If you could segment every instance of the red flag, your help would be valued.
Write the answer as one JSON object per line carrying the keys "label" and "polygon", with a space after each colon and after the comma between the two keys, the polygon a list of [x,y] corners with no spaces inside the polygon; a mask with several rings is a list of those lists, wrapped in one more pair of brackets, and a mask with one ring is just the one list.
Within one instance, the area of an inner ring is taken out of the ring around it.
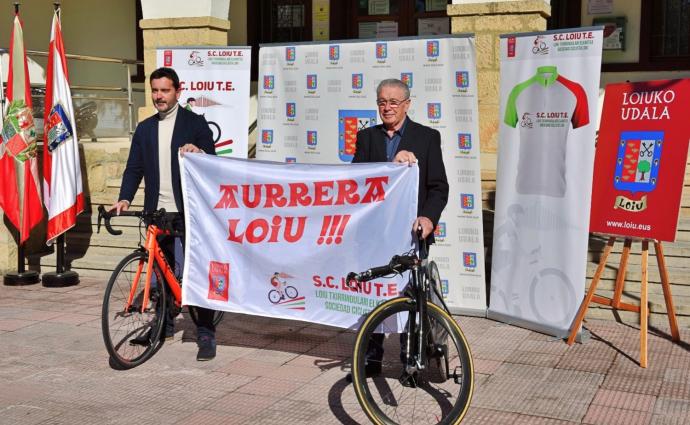
{"label": "red flag", "polygon": [[7,89],[7,100],[9,105],[3,122],[0,151],[0,206],[12,224],[20,231],[20,244],[27,240],[30,232],[43,218],[43,208],[40,195],[38,172],[36,134],[32,112],[29,78],[21,23],[16,12],[10,43],[10,56]]}
{"label": "red flag", "polygon": [[56,11],[53,18],[48,59],[44,118],[44,159],[43,166],[45,206],[48,212],[47,242],[50,246],[58,237],[76,224],[76,217],[84,208],[79,152],[74,111],[68,79],[67,66],[58,11]]}

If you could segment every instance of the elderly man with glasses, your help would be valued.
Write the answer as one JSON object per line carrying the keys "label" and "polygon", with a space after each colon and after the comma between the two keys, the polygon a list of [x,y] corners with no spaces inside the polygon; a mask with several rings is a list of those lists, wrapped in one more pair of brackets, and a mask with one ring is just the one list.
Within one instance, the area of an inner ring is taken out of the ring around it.
{"label": "elderly man with glasses", "polygon": [[[440,134],[437,130],[418,124],[406,116],[411,102],[409,88],[405,83],[397,79],[384,79],[377,87],[377,104],[382,123],[360,131],[357,135],[356,150],[352,163],[379,162],[417,163],[419,170],[418,208],[417,217],[412,224],[413,233],[421,226],[423,236],[430,245],[434,242],[433,232],[447,203],[449,187],[442,156]],[[382,360],[384,334],[374,334],[370,342],[367,356],[366,373],[370,376],[380,374]]]}
{"label": "elderly man with glasses", "polygon": [[418,163],[419,170],[418,214],[412,225],[413,232],[421,225],[423,234],[429,244],[433,243],[433,231],[447,202],[449,188],[442,156],[440,134],[437,130],[419,124],[411,120],[407,115],[411,100],[408,86],[402,81],[395,79],[387,79],[380,82],[377,88],[377,105],[382,124],[359,131],[357,135],[356,151],[352,163],[374,162]]}

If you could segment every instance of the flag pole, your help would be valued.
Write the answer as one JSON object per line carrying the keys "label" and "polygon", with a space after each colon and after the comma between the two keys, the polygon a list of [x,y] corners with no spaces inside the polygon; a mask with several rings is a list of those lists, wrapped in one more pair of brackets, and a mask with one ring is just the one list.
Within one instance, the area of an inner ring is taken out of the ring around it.
{"label": "flag pole", "polygon": [[18,241],[17,256],[17,273],[8,273],[4,275],[3,282],[5,286],[20,286],[36,284],[41,280],[38,272],[31,270],[26,271],[25,266],[25,261],[24,244]]}
{"label": "flag pole", "polygon": [[[40,279],[38,272],[32,270],[26,271],[25,268],[25,260],[24,245],[21,241],[21,235],[18,239],[17,260],[17,273],[7,273],[4,277],[3,281],[4,285],[11,286],[28,285],[38,283]],[[19,3],[15,1],[14,5],[15,15],[19,13]]]}
{"label": "flag pole", "polygon": [[[66,270],[65,263],[65,234],[63,233],[58,236],[56,246],[56,272],[43,273],[42,285],[46,287],[62,287],[75,285],[79,283],[79,274],[71,270]],[[54,10],[58,18],[60,17],[60,2],[53,2]]]}

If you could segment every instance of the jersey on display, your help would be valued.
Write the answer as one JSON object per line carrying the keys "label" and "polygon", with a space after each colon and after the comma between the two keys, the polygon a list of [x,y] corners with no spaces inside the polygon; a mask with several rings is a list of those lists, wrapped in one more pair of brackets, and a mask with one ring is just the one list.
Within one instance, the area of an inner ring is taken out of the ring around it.
{"label": "jersey on display", "polygon": [[582,86],[559,75],[555,66],[543,66],[537,68],[537,73],[529,79],[515,86],[510,93],[506,106],[504,122],[515,129],[519,126],[521,142],[519,156],[517,182],[517,192],[521,194],[532,194],[556,197],[564,197],[566,189],[565,173],[566,165],[566,146],[570,124],[574,129],[587,125],[589,121],[587,97]]}

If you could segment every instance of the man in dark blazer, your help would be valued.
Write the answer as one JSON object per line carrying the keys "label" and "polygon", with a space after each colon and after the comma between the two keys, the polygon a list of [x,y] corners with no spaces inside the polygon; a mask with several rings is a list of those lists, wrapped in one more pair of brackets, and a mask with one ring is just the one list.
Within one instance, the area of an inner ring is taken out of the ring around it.
{"label": "man in dark blazer", "polygon": [[[393,162],[413,164],[417,163],[419,170],[418,208],[417,217],[412,224],[412,231],[416,232],[418,228],[422,227],[422,236],[431,245],[434,241],[433,232],[447,203],[449,188],[441,151],[440,133],[436,130],[414,122],[406,115],[411,101],[409,87],[399,79],[387,79],[380,82],[377,88],[377,104],[382,123],[360,131],[357,135],[356,150],[352,163],[375,162]],[[384,334],[374,333],[367,347],[365,372],[369,377],[380,374],[382,366]],[[401,346],[404,346],[404,332],[401,336]],[[346,379],[352,380],[351,373]]]}
{"label": "man in dark blazer", "polygon": [[[170,68],[159,68],[150,75],[151,96],[157,113],[138,124],[133,137],[128,160],[123,176],[119,199],[111,208],[117,212],[128,210],[142,179],[145,183],[144,202],[144,211],[153,211],[163,208],[172,213],[172,223],[175,230],[184,231],[184,221],[182,217],[184,209],[181,186],[178,152],[216,154],[211,132],[204,117],[179,107],[178,100],[181,93],[179,79],[175,71]],[[216,356],[215,326],[213,324],[213,310],[198,308],[197,342],[199,347],[197,360],[210,360]],[[161,237],[159,243],[169,263],[175,265],[174,239],[169,237]],[[174,320],[169,313],[166,317],[165,338],[172,338]],[[130,341],[132,345],[150,344],[149,335],[142,335]]]}
{"label": "man in dark blazer", "polygon": [[402,81],[395,79],[385,79],[377,86],[377,104],[382,123],[360,131],[357,135],[356,150],[352,163],[373,162],[382,162],[417,163],[419,170],[418,216],[412,224],[413,232],[421,225],[423,234],[429,243],[433,243],[433,232],[447,203],[449,188],[441,151],[440,133],[436,130],[414,122],[406,116],[410,103],[410,94],[408,86]]}

